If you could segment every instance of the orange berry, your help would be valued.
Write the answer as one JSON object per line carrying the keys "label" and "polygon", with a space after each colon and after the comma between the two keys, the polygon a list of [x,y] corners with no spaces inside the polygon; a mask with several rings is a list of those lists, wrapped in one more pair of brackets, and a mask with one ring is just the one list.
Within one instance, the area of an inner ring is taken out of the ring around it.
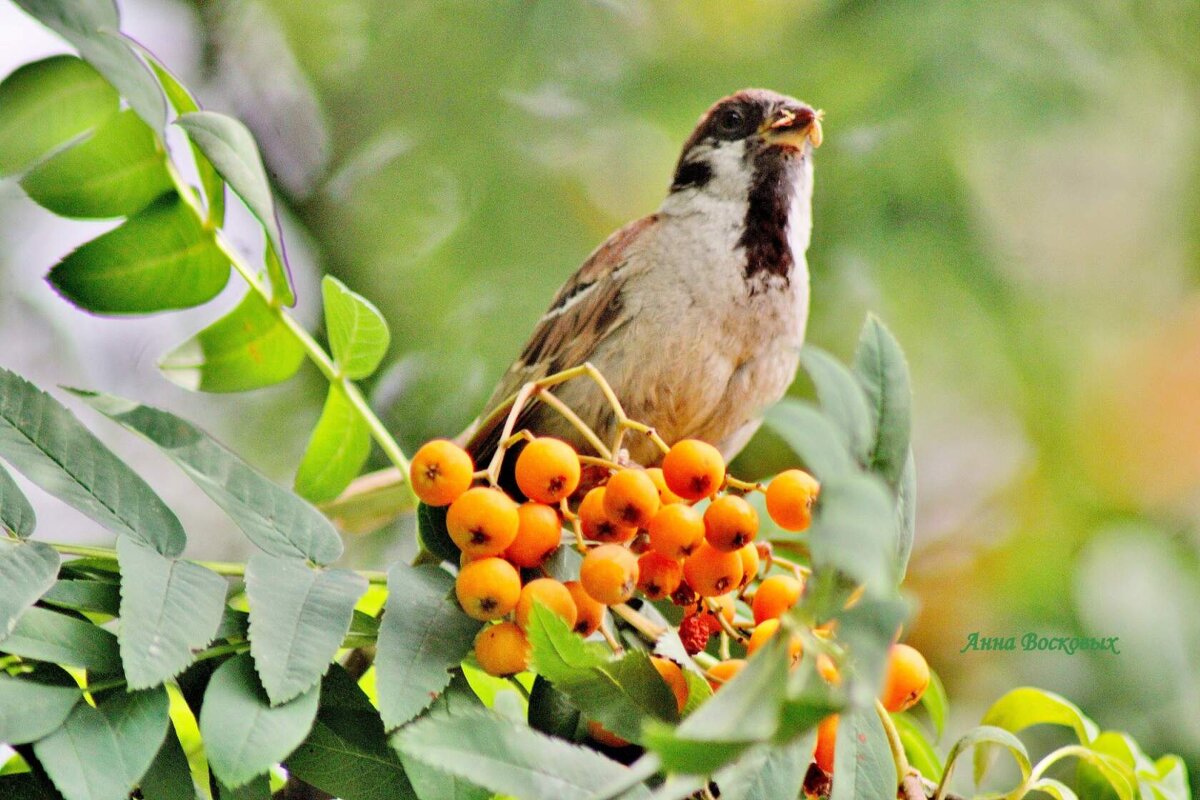
{"label": "orange berry", "polygon": [[683,498],[671,491],[667,485],[661,468],[657,467],[646,469],[646,472],[654,484],[658,492],[661,505],[666,505],[684,502]]}
{"label": "orange berry", "polygon": [[[758,624],[752,632],[746,646],[747,655],[751,655],[763,646],[779,629],[781,624],[778,619],[768,619]],[[793,663],[802,656],[802,642],[799,637],[795,636],[789,641],[788,652]]]}
{"label": "orange berry", "polygon": [[744,498],[734,495],[722,495],[714,500],[708,507],[703,516],[706,540],[716,549],[729,552],[735,551],[752,542],[758,532],[758,517],[754,509]]}
{"label": "orange berry", "polygon": [[655,551],[650,551],[638,558],[638,588],[649,600],[660,600],[673,594],[683,580],[682,564]]}
{"label": "orange berry", "polygon": [[463,610],[472,618],[483,621],[497,619],[509,613],[517,604],[521,591],[520,577],[515,567],[501,558],[487,557],[469,562],[460,569],[456,582],[456,595]]}
{"label": "orange berry", "polygon": [[499,555],[515,540],[519,526],[519,516],[517,504],[503,492],[498,489],[489,487],[476,487],[466,491],[451,504],[446,519],[446,524],[449,535],[462,552],[472,557]]}
{"label": "orange berry", "polygon": [[906,711],[918,702],[928,686],[930,679],[930,672],[926,660],[916,649],[904,644],[894,644],[889,648],[888,661],[880,701],[889,712]]}
{"label": "orange berry", "polygon": [[522,504],[518,507],[519,524],[516,537],[504,552],[504,557],[515,565],[524,568],[533,568],[541,566],[557,549],[561,541],[561,523],[557,512],[552,506],[530,501]]}
{"label": "orange berry", "polygon": [[482,627],[474,639],[474,647],[476,659],[485,672],[496,677],[506,677],[524,671],[528,667],[531,651],[531,646],[522,630],[514,623],[508,621]]}
{"label": "orange berry", "polygon": [[818,655],[816,662],[817,673],[830,685],[837,686],[841,684],[840,672],[830,656],[823,653]]}
{"label": "orange berry", "polygon": [[590,719],[587,724],[588,735],[595,741],[608,747],[615,748],[628,747],[630,742],[610,732],[597,722]]}
{"label": "orange berry", "polygon": [[810,526],[812,506],[819,493],[820,486],[816,479],[802,470],[792,469],[781,473],[771,480],[766,490],[766,504],[769,515],[781,528],[790,531],[803,531]]}
{"label": "orange berry", "polygon": [[540,437],[526,444],[517,458],[515,469],[515,478],[519,489],[530,499],[540,503],[554,504],[571,495],[579,485],[581,474],[581,466],[577,453],[568,443],[549,437]]}
{"label": "orange berry", "polygon": [[715,664],[705,672],[710,684],[714,690],[718,690],[722,685],[730,680],[745,667],[746,663],[745,659],[729,659]]}
{"label": "orange berry", "polygon": [[803,590],[803,584],[794,577],[787,575],[773,575],[764,579],[756,589],[751,605],[756,624],[768,619],[779,618],[798,602]]}
{"label": "orange berry", "polygon": [[516,608],[516,621],[523,631],[527,629],[535,602],[540,602],[563,619],[572,629],[577,621],[578,612],[570,592],[565,585],[551,578],[540,578],[531,581],[522,588]]}
{"label": "orange berry", "polygon": [[414,492],[420,500],[430,506],[444,506],[450,504],[471,487],[474,469],[470,455],[451,441],[439,439],[425,443],[415,454],[410,465],[410,481]]}
{"label": "orange berry", "polygon": [[644,470],[628,468],[620,470],[608,480],[603,497],[605,511],[609,519],[616,524],[642,528],[647,526],[659,508],[660,501],[657,489],[651,479]]}
{"label": "orange berry", "polygon": [[671,491],[685,500],[698,500],[714,495],[720,488],[725,478],[725,462],[719,451],[710,444],[694,439],[687,439],[676,443],[665,456],[662,465],[664,480]]}
{"label": "orange berry", "polygon": [[831,715],[818,724],[817,735],[813,756],[816,765],[827,774],[832,774],[833,770],[838,721],[838,715]]}
{"label": "orange berry", "polygon": [[673,693],[677,702],[678,711],[682,713],[687,701],[689,692],[686,679],[680,666],[673,661],[659,656],[651,656],[651,662]]}
{"label": "orange berry", "polygon": [[661,507],[650,522],[648,530],[651,548],[669,558],[682,559],[690,555],[704,539],[705,528],[702,515],[693,507],[681,504],[672,504]]}
{"label": "orange berry", "polygon": [[738,588],[744,587],[757,578],[760,566],[758,549],[755,544],[751,543],[744,546],[737,551],[742,560],[743,572],[743,576]]}
{"label": "orange berry", "polygon": [[585,539],[607,543],[622,543],[632,540],[637,534],[637,527],[614,523],[605,511],[605,501],[606,487],[600,486],[590,489],[581,502],[577,512],[580,522],[582,533]]}
{"label": "orange berry", "polygon": [[574,627],[574,631],[585,637],[589,636],[599,629],[603,619],[605,606],[594,599],[588,594],[579,581],[569,581],[564,584],[570,593],[577,610],[577,617]]}
{"label": "orange berry", "polygon": [[736,552],[724,552],[713,547],[706,541],[699,546],[694,553],[684,561],[683,569],[686,582],[699,596],[706,597],[720,595],[735,589],[741,582],[743,571],[741,555]]}
{"label": "orange berry", "polygon": [[624,547],[614,544],[605,544],[591,550],[585,555],[580,568],[580,582],[588,594],[595,600],[605,605],[613,605],[625,602],[632,596],[638,581],[638,559]]}

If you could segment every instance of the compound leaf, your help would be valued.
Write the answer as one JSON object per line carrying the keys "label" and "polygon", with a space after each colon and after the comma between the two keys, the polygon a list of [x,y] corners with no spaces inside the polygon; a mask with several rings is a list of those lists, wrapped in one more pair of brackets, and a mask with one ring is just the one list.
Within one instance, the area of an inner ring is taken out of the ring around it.
{"label": "compound leaf", "polygon": [[323,410],[309,441],[295,479],[295,492],[312,502],[319,503],[335,499],[360,472],[370,453],[371,442],[369,428],[350,402],[341,386],[335,383],[330,385]]}
{"label": "compound leaf", "polygon": [[24,541],[12,541],[0,539],[0,590],[0,642],[13,630],[20,615],[43,595],[55,582],[60,563],[59,553],[50,546],[40,542]]}
{"label": "compound leaf", "polygon": [[28,658],[81,668],[103,674],[116,674],[122,670],[117,640],[113,634],[85,620],[33,606],[22,614],[13,630],[0,644],[0,651]]}
{"label": "compound leaf", "polygon": [[0,525],[7,529],[20,538],[26,538],[32,534],[36,525],[36,516],[33,508],[15,481],[4,467],[0,464]]}
{"label": "compound leaf", "polygon": [[54,731],[62,724],[83,695],[73,678],[58,666],[42,665],[30,673],[14,677],[0,671],[0,741],[10,745],[22,744],[38,740]]}

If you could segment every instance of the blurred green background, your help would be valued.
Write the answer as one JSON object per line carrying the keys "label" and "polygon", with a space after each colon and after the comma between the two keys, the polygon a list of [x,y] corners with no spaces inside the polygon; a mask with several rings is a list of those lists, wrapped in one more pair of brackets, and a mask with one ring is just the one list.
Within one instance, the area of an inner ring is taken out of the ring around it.
{"label": "blurred green background", "polygon": [[[958,732],[1006,689],[1028,682],[1068,695],[1105,726],[1129,730],[1153,755],[1170,749],[1188,758],[1194,789],[1200,790],[1200,52],[1200,4],[1193,0],[1133,2],[679,2],[644,0],[449,2],[234,0],[187,3],[141,0],[122,4],[126,28],[185,78],[206,105],[239,115],[257,134],[284,206],[306,323],[318,329],[315,279],[330,272],[378,304],[393,328],[391,366],[374,382],[373,399],[405,446],[459,431],[474,416],[558,286],[610,231],[658,206],[682,142],[709,103],[743,86],[766,86],[826,109],[826,142],[817,155],[810,341],[848,357],[866,310],[878,311],[905,345],[914,375],[920,513],[909,584],[919,608],[909,636],[947,681]],[[216,314],[211,308],[137,322],[89,319],[54,297],[39,275],[97,227],[58,221],[0,182],[0,360],[44,383],[81,384],[139,396],[197,418],[282,481],[289,481],[325,391],[314,372],[250,397],[196,397],[156,375],[155,359]],[[1005,637],[1027,633],[1120,636],[1120,654],[960,653],[968,633]],[[227,523],[179,477],[164,469],[155,486],[209,534],[194,549],[208,557],[239,557]],[[10,5],[0,3],[0,73],[64,47]],[[739,461],[742,474],[764,474],[789,462],[780,444],[760,435]],[[47,509],[66,537],[105,538],[67,510]],[[400,549],[394,531],[357,546],[360,561]],[[121,439],[120,451],[141,464],[158,464],[148,448]]]}

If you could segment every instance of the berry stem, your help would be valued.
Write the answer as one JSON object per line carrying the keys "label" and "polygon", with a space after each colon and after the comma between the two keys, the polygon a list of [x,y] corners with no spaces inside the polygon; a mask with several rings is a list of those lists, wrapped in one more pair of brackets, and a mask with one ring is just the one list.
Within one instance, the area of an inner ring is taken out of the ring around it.
{"label": "berry stem", "polygon": [[762,483],[745,481],[737,478],[727,472],[725,480],[726,487],[747,493],[755,491],[764,492],[765,488]]}
{"label": "berry stem", "polygon": [[598,630],[612,651],[614,655],[619,656],[624,653],[624,649],[609,629],[606,621],[602,620]]}
{"label": "berry stem", "polygon": [[585,423],[572,409],[551,393],[543,388],[538,390],[537,399],[556,411],[562,416],[586,439],[593,449],[605,459],[612,460],[612,454],[592,428]]}
{"label": "berry stem", "polygon": [[902,743],[890,714],[877,698],[875,704],[875,709],[886,734],[897,774],[897,783],[904,793],[905,800],[926,800],[918,772],[909,763]]}
{"label": "berry stem", "polygon": [[645,638],[652,643],[656,642],[665,633],[667,629],[655,623],[625,603],[610,606],[611,611],[622,619],[641,634]]}
{"label": "berry stem", "polygon": [[[732,625],[722,614],[721,607],[714,598],[704,598],[705,606],[718,623],[724,636],[730,637],[740,643],[745,641],[744,637]],[[724,646],[727,651],[728,645],[725,641]]]}

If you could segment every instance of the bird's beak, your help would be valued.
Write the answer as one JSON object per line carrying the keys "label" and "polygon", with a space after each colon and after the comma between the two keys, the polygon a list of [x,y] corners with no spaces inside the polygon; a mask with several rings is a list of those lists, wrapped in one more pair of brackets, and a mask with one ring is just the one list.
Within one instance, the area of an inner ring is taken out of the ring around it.
{"label": "bird's beak", "polygon": [[819,110],[812,110],[805,108],[798,112],[788,109],[783,110],[778,117],[764,126],[761,132],[769,144],[788,146],[797,149],[802,149],[805,142],[809,142],[815,150],[823,141],[821,122],[824,113]]}

